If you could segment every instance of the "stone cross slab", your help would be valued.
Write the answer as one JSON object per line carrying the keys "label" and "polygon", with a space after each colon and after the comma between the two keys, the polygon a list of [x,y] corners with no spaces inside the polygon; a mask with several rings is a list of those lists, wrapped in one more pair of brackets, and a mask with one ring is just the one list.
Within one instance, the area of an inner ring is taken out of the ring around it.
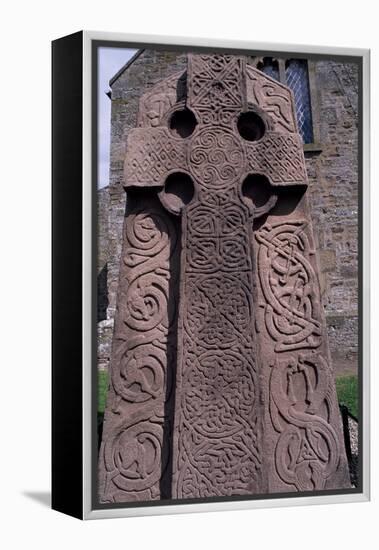
{"label": "stone cross slab", "polygon": [[[327,349],[314,270],[306,200],[300,200],[295,218],[284,223],[280,216],[253,234],[253,221],[269,215],[284,189],[307,185],[301,139],[297,132],[292,97],[287,89],[245,64],[245,58],[229,55],[189,55],[185,100],[176,101],[171,92],[156,91],[155,98],[163,101],[166,112],[150,116],[155,123],[132,130],[128,137],[125,170],[125,189],[156,188],[162,206],[181,219],[179,314],[173,313],[168,296],[173,258],[179,258],[179,244],[175,240],[171,217],[148,200],[125,221],[124,264],[121,273],[112,365],[112,379],[100,459],[100,499],[106,502],[165,498],[193,498],[310,489],[348,485],[346,460],[341,447],[341,427],[337,417],[335,390],[331,389],[329,363],[313,349]],[[176,350],[170,355],[167,336],[173,324],[172,316],[176,316]],[[163,442],[168,410],[173,410],[169,448]],[[153,104],[154,88],[140,104]],[[326,402],[329,413],[320,412]]]}
{"label": "stone cross slab", "polygon": [[[174,136],[169,128],[134,129],[129,139],[125,170],[126,186],[163,186],[160,199],[169,212],[182,215],[182,237],[181,288],[178,336],[178,352],[173,459],[173,498],[256,493],[263,489],[261,468],[262,460],[262,414],[259,403],[259,377],[254,329],[252,237],[251,232],[253,218],[266,212],[275,203],[275,193],[256,211],[243,196],[243,183],[250,174],[266,172],[272,185],[304,184],[305,178],[301,154],[301,144],[297,135],[290,136],[268,131],[259,139],[265,124],[255,110],[245,123],[248,140],[241,136],[238,124],[247,112],[244,59],[233,56],[194,56],[188,59],[188,91],[186,107],[196,121],[189,129],[194,131],[187,137]],[[192,193],[185,193],[185,185],[193,187],[193,197],[187,206],[183,200]],[[178,172],[189,176],[175,179],[168,177]]]}

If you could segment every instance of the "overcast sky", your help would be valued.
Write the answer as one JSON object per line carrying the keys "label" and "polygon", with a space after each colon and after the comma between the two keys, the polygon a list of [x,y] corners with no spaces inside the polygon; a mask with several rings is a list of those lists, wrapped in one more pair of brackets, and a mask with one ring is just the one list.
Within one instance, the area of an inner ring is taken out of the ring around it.
{"label": "overcast sky", "polygon": [[134,54],[138,50],[123,48],[100,47],[98,51],[98,149],[98,188],[108,185],[109,181],[110,136],[111,101],[106,94],[109,90],[109,81]]}

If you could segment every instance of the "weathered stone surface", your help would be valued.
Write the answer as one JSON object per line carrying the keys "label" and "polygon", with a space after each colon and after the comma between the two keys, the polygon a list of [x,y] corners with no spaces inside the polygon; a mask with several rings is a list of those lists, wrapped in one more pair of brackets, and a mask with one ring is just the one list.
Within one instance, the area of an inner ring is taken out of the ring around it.
{"label": "weathered stone surface", "polygon": [[140,192],[130,192],[128,200],[124,228],[122,261],[116,320],[113,340],[110,388],[108,393],[100,458],[99,494],[102,501],[149,500],[169,497],[171,493],[170,463],[172,400],[174,386],[176,347],[176,287],[175,275],[178,271],[178,240],[176,224],[167,217],[157,198]]}
{"label": "weathered stone surface", "polygon": [[137,128],[129,132],[125,169],[126,187],[130,189],[126,216],[111,370],[111,378],[99,464],[99,495],[102,502],[200,497],[345,488],[350,484],[331,366],[306,189],[307,179],[301,141],[298,135],[292,97],[288,89],[247,65],[242,57],[211,55],[188,55],[188,70],[159,83],[141,98]]}

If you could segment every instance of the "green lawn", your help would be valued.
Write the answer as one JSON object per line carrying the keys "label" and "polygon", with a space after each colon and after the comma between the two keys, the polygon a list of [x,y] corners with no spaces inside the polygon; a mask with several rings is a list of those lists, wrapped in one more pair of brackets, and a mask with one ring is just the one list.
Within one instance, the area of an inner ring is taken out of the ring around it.
{"label": "green lawn", "polygon": [[107,371],[98,371],[98,412],[103,413],[104,413],[106,401],[106,397],[108,386],[108,375]]}
{"label": "green lawn", "polygon": [[351,414],[358,418],[358,377],[355,375],[351,375],[347,376],[340,376],[336,378],[336,386],[339,403],[347,406]]}
{"label": "green lawn", "polygon": [[[356,375],[350,375],[348,376],[341,376],[336,378],[336,386],[339,403],[347,406],[350,412],[356,417],[358,417],[358,379]],[[104,413],[106,401],[106,395],[108,387],[108,375],[106,371],[98,371],[98,412]]]}

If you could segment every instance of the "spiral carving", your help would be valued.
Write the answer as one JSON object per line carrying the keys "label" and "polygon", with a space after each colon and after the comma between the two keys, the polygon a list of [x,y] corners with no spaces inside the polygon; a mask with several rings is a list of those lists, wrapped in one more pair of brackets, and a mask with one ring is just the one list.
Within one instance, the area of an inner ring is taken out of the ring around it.
{"label": "spiral carving", "polygon": [[115,431],[107,441],[104,450],[105,463],[109,478],[116,487],[126,492],[140,492],[150,488],[158,481],[161,473],[162,460],[161,453],[162,427],[156,424],[149,422],[143,422],[130,426],[123,427]]}
{"label": "spiral carving", "polygon": [[213,189],[217,190],[229,187],[235,182],[238,181],[244,169],[244,151],[238,138],[229,130],[225,128],[205,127],[195,134],[191,142],[188,161],[192,174],[198,182],[200,186],[206,189]]}
{"label": "spiral carving", "polygon": [[156,200],[129,214],[124,229],[123,263],[121,271],[119,305],[116,320],[111,373],[111,388],[100,457],[100,499],[104,502],[156,499],[160,497],[168,458],[167,446],[164,442],[165,407],[170,403],[175,355],[170,339],[172,330],[171,323],[175,315],[175,295],[170,294],[170,262],[177,257],[176,231],[169,217]]}

